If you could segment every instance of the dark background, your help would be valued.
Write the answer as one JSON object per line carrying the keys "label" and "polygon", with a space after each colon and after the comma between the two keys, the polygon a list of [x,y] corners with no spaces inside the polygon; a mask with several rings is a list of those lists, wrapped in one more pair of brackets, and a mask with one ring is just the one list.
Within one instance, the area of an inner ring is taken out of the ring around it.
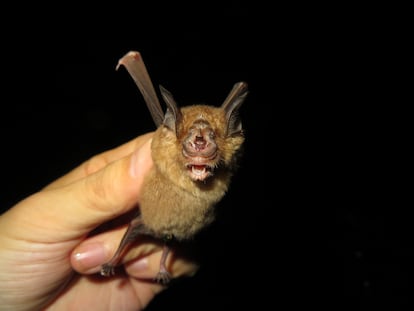
{"label": "dark background", "polygon": [[[13,36],[7,31],[19,24],[16,20],[3,28],[2,51],[2,101],[0,118],[2,178],[1,210],[5,210],[95,154],[115,147],[143,133],[154,130],[154,125],[138,90],[125,70],[114,71],[118,59],[131,50],[140,50],[155,85],[161,84],[173,93],[178,103],[182,105],[201,102],[220,105],[235,82],[243,80],[249,83],[250,94],[241,110],[246,136],[245,153],[228,195],[220,202],[217,222],[197,237],[195,249],[203,266],[194,278],[177,283],[154,300],[147,310],[165,310],[170,307],[185,310],[237,309],[241,307],[293,310],[299,307],[333,310],[408,310],[411,305],[414,249],[411,242],[412,233],[407,203],[401,202],[399,193],[394,188],[398,181],[392,174],[399,166],[389,167],[388,146],[397,147],[388,130],[391,116],[384,117],[382,106],[378,105],[385,92],[379,85],[387,66],[383,61],[383,27],[365,22],[358,10],[345,14],[333,7],[329,17],[314,7],[265,7],[249,1],[231,1],[219,6],[192,7],[192,13],[184,13],[185,6],[135,10],[137,17],[127,25],[107,17],[85,29],[82,22],[98,15],[72,16],[62,22],[57,14],[40,27],[40,16]],[[129,7],[117,7],[112,14],[127,14]],[[144,22],[141,18],[148,12],[155,13]]]}

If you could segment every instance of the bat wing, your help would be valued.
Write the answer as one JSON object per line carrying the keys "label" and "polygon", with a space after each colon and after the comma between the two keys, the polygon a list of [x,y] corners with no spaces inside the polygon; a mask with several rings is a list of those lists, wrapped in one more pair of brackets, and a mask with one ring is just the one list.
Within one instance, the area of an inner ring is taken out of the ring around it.
{"label": "bat wing", "polygon": [[157,127],[163,123],[164,115],[163,111],[154,88],[152,82],[148,73],[144,62],[139,52],[135,51],[130,51],[122,57],[119,61],[117,65],[116,70],[121,66],[119,65],[124,65],[138,87],[145,100],[146,104]]}

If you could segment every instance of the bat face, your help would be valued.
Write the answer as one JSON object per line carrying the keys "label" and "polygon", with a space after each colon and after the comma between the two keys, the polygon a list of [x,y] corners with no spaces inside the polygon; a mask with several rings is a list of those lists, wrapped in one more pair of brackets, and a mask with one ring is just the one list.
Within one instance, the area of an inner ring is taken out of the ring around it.
{"label": "bat face", "polygon": [[205,181],[214,175],[214,171],[218,168],[230,169],[234,156],[238,151],[243,141],[243,134],[240,120],[237,115],[238,109],[244,100],[247,93],[247,86],[244,82],[240,82],[233,87],[233,89],[221,107],[216,107],[208,105],[195,105],[179,108],[171,93],[161,86],[160,89],[163,98],[168,107],[164,118],[163,125],[174,133],[179,143],[177,153],[182,156],[178,160],[182,163],[181,168],[188,177],[193,181]]}
{"label": "bat face", "polygon": [[217,162],[217,154],[218,149],[215,140],[216,135],[214,130],[211,126],[209,122],[200,116],[201,117],[193,121],[182,143],[182,155],[189,161],[186,161],[185,165],[188,170],[188,173],[191,179],[195,181],[202,181],[213,174],[212,172]]}
{"label": "bat face", "polygon": [[[181,123],[178,127],[177,138],[180,141],[182,165],[190,179],[194,181],[205,181],[210,177],[214,176],[215,168],[228,165],[224,160],[232,155],[226,157],[223,153],[227,151],[222,148],[226,141],[224,124],[226,124],[224,111],[222,109],[209,106],[198,105],[196,106],[185,107],[181,109],[182,115]],[[238,149],[236,145],[231,151]]]}

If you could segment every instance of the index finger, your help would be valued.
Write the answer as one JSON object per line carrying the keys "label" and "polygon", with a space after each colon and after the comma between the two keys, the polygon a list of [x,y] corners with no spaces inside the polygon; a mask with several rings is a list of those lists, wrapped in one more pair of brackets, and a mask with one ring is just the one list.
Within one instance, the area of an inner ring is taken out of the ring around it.
{"label": "index finger", "polygon": [[105,167],[110,163],[117,160],[129,155],[133,152],[138,149],[149,140],[153,135],[153,131],[145,134],[141,135],[130,141],[121,145],[117,148],[106,151],[92,157],[65,175],[59,178],[51,183],[42,189],[51,189],[60,187],[85,177]]}

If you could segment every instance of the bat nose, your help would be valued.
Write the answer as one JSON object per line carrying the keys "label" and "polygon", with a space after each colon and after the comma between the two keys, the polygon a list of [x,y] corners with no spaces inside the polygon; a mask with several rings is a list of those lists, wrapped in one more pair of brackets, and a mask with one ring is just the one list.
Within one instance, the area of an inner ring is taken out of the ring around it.
{"label": "bat nose", "polygon": [[205,148],[207,143],[205,139],[204,140],[203,136],[196,136],[195,138],[195,142],[194,142],[196,149],[201,150]]}

